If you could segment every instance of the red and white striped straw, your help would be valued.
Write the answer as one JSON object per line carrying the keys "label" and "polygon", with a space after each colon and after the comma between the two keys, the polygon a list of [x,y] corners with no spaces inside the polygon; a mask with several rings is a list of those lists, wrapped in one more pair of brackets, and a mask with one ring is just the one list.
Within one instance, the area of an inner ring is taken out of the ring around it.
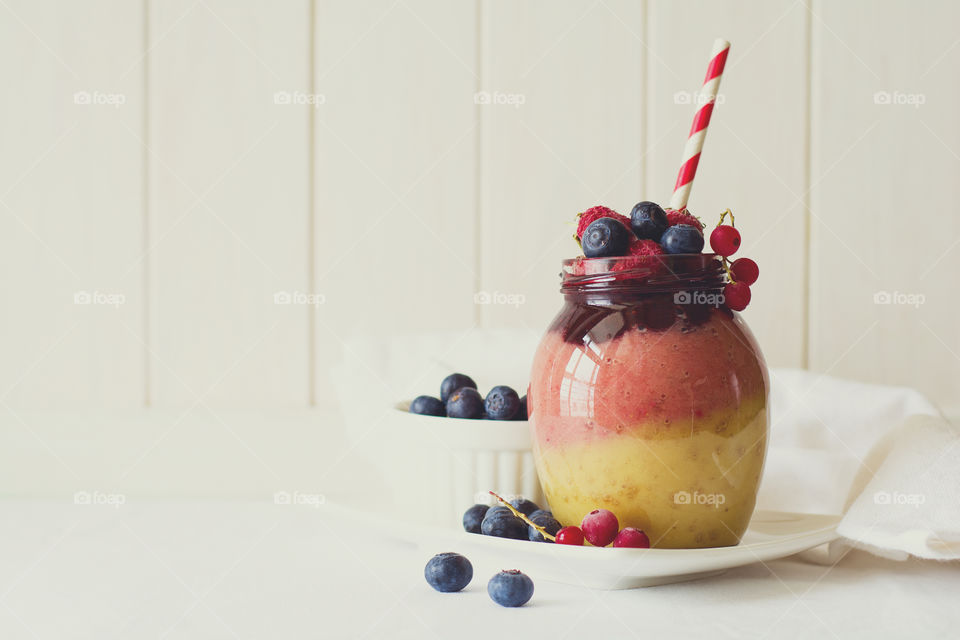
{"label": "red and white striped straw", "polygon": [[671,209],[682,210],[686,208],[702,150],[708,125],[710,121],[722,75],[729,52],[730,42],[718,38],[714,44],[705,79],[695,102],[697,109],[684,151],[682,164],[678,176],[670,205]]}

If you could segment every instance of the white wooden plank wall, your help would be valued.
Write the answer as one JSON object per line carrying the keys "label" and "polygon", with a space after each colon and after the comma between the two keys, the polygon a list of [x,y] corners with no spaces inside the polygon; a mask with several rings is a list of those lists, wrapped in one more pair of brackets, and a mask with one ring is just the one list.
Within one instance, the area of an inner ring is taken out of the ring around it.
{"label": "white wooden plank wall", "polygon": [[733,43],[688,207],[708,225],[716,225],[720,212],[729,207],[735,214],[744,241],[737,255],[752,257],[759,264],[761,277],[752,288],[753,299],[745,315],[771,365],[804,366],[806,242],[805,232],[806,204],[807,62],[806,13],[801,2],[786,0],[747,3],[735,0],[708,2],[650,0],[649,7],[651,53],[648,64],[651,79],[647,97],[650,137],[667,136],[651,150],[647,166],[652,199],[667,200],[675,182],[682,150],[695,108],[686,102],[702,83],[713,39],[719,35]]}
{"label": "white wooden plank wall", "polygon": [[[6,55],[0,56],[0,79],[5,91],[0,106],[0,291],[3,303],[0,319],[0,406],[27,408],[90,406],[117,408],[141,406],[145,399],[145,352],[137,336],[143,334],[145,301],[144,272],[140,259],[144,237],[144,155],[138,137],[143,135],[144,67],[141,60],[145,49],[143,4],[118,0],[46,3],[6,0],[0,6],[0,38]],[[8,414],[12,425],[19,421],[15,413]]]}
{"label": "white wooden plank wall", "polygon": [[[196,403],[225,406],[303,406],[309,398],[308,304],[274,304],[275,293],[307,293],[310,262],[310,204],[309,200],[310,106],[294,99],[310,92],[310,5],[307,1],[277,3],[225,0],[150,2],[150,186],[150,402],[157,405],[190,406]],[[278,94],[290,96],[289,105]]]}
{"label": "white wooden plank wall", "polygon": [[[0,39],[6,48],[0,72],[7,93],[0,121],[0,293],[4,300],[0,397],[11,409],[90,407],[295,407],[332,401],[330,367],[339,361],[341,339],[364,333],[508,326],[540,333],[560,303],[556,289],[559,260],[573,252],[571,220],[577,211],[600,202],[626,212],[637,199],[668,200],[693,108],[686,99],[700,84],[712,38],[724,36],[734,44],[690,206],[710,224],[726,206],[737,212],[746,254],[757,259],[762,272],[747,316],[772,365],[804,367],[867,380],[914,386],[951,405],[960,375],[957,283],[960,260],[956,173],[960,162],[960,127],[954,118],[960,51],[955,29],[960,10],[949,2],[610,0],[592,2],[391,0],[300,0],[285,3],[167,0],[32,3],[3,0]],[[476,305],[475,293],[522,295],[524,304]],[[88,304],[74,304],[74,293],[99,294]],[[891,293],[894,304],[875,304],[877,292]]]}
{"label": "white wooden plank wall", "polygon": [[341,359],[341,340],[362,332],[383,336],[398,331],[445,329],[469,330],[475,324],[473,293],[478,276],[476,253],[476,144],[479,128],[473,96],[477,82],[476,10],[473,3],[438,0],[381,0],[361,3],[318,1],[315,20],[315,87],[327,100],[316,112],[315,140],[316,170],[315,289],[326,299],[316,312],[316,402],[323,403],[333,398],[329,369]]}
{"label": "white wooden plank wall", "polygon": [[[491,99],[479,108],[482,125],[480,218],[482,263],[481,291],[490,295],[493,304],[480,306],[484,325],[523,327],[539,335],[563,302],[558,292],[561,259],[571,257],[578,248],[573,241],[575,213],[600,203],[623,211],[641,198],[645,144],[642,125],[645,50],[643,4],[629,0],[588,3],[559,3],[546,0],[518,3],[493,0],[481,3],[482,60],[480,90]],[[521,295],[524,305],[509,304]]]}
{"label": "white wooden plank wall", "polygon": [[[956,118],[960,40],[955,28],[960,18],[960,5],[938,2],[887,2],[816,2],[813,6],[813,121],[811,192],[811,367],[840,375],[919,387],[938,400],[955,416],[960,408],[960,333],[956,331],[960,266],[960,182],[960,126]],[[891,304],[874,304],[874,294],[890,294]]]}

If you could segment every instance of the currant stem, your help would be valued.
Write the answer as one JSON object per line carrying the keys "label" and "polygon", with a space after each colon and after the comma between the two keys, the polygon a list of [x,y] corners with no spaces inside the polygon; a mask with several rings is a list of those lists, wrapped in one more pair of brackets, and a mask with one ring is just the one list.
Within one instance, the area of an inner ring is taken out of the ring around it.
{"label": "currant stem", "polygon": [[731,226],[735,226],[735,221],[733,212],[729,208],[721,213],[720,219],[717,226],[720,226],[723,222],[726,216],[729,215],[730,219]]}
{"label": "currant stem", "polygon": [[728,260],[725,256],[721,256],[723,269],[724,269],[731,282],[737,282],[730,268]]}
{"label": "currant stem", "polygon": [[493,491],[488,491],[488,493],[496,498],[502,505],[507,507],[513,514],[525,522],[529,525],[534,527],[541,535],[550,540],[556,542],[556,537],[548,533],[545,528],[532,522],[528,517],[514,507]]}

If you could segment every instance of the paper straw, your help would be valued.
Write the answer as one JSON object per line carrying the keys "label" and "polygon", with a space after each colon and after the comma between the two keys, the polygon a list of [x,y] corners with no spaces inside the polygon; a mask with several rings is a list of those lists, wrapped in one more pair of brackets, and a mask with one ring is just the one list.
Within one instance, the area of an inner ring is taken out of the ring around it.
{"label": "paper straw", "polygon": [[697,109],[684,151],[682,163],[670,204],[671,209],[682,210],[686,208],[691,188],[697,169],[707,130],[714,107],[720,82],[730,48],[730,42],[718,38],[714,44],[705,79],[695,102]]}

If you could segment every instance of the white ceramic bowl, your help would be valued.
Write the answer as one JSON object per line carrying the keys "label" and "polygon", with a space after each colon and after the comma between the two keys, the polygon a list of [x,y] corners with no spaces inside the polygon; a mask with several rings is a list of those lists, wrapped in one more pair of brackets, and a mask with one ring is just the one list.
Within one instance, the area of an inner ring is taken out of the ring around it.
{"label": "white ceramic bowl", "polygon": [[532,456],[529,423],[524,421],[471,420],[409,414],[407,401],[396,404],[393,411],[383,419],[382,441],[389,451],[380,461],[393,492],[395,504],[406,517],[415,514],[420,521],[440,526],[460,527],[464,510],[476,503],[491,503],[495,501],[487,492],[492,490],[507,499],[522,496],[544,506],[543,498]]}

